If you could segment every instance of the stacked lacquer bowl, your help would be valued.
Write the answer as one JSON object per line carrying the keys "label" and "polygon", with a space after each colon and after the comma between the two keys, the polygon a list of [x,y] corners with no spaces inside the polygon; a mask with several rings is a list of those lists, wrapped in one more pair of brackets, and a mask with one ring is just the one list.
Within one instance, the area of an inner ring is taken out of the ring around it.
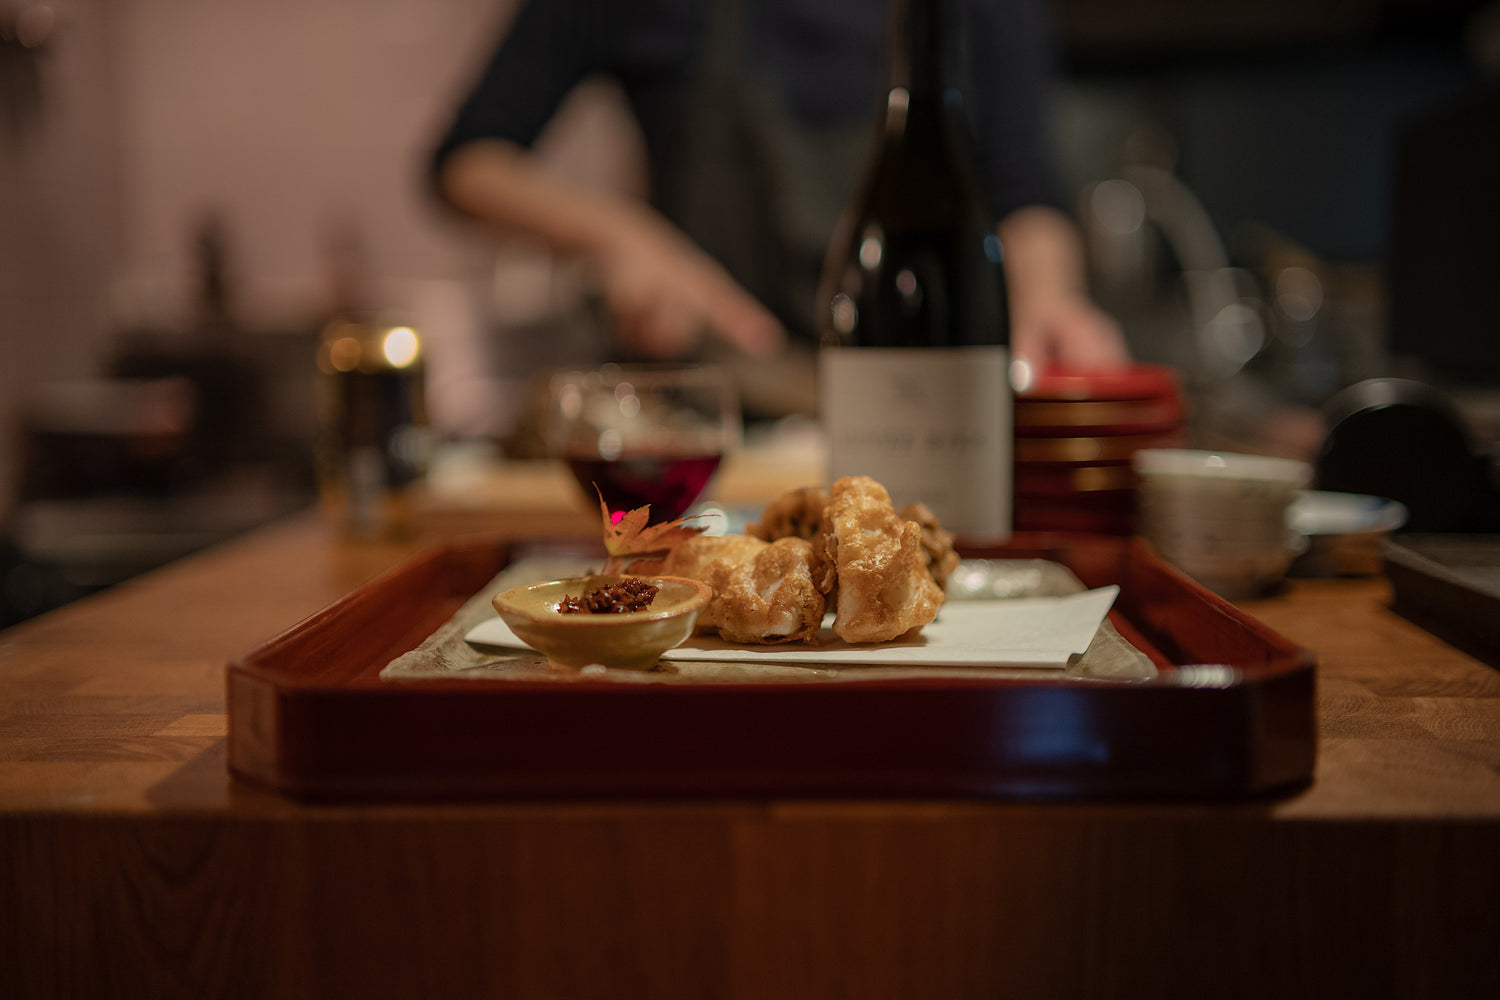
{"label": "stacked lacquer bowl", "polygon": [[1015,395],[1015,528],[1024,531],[1068,531],[1128,535],[1136,529],[1136,481],[1131,459],[1139,449],[1183,447],[1184,406],[1175,372],[1164,366],[1138,365],[1120,371],[1096,373],[1054,371],[1041,374]]}

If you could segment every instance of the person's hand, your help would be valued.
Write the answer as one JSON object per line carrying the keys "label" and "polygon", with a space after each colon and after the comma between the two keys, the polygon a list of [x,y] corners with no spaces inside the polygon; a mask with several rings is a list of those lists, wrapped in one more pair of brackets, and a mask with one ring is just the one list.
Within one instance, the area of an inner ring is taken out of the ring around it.
{"label": "person's hand", "polygon": [[1011,310],[1013,355],[1034,372],[1059,367],[1081,370],[1111,370],[1126,366],[1131,359],[1124,335],[1115,320],[1094,304],[1085,291],[1083,247],[1071,220],[1054,209],[1037,206],[1014,211],[1000,223],[1000,236],[1005,249],[1007,280]]}
{"label": "person's hand", "polygon": [[602,295],[613,320],[615,339],[635,355],[664,360],[683,357],[694,349],[703,336],[715,337],[753,358],[767,358],[782,351],[787,337],[777,319],[715,261],[667,223],[642,213],[623,226],[594,255]]}
{"label": "person's hand", "polygon": [[1075,293],[1058,293],[1039,300],[1021,295],[1012,312],[1012,350],[1016,358],[1038,372],[1051,368],[1063,368],[1080,371],[1112,370],[1124,367],[1132,361],[1122,332],[1117,322],[1084,295]]}
{"label": "person's hand", "polygon": [[438,190],[449,204],[501,233],[538,239],[556,253],[588,260],[595,269],[600,290],[615,325],[614,336],[635,355],[663,360],[683,357],[708,335],[755,359],[780,354],[787,335],[775,317],[713,260],[654,210],[630,196],[578,187],[563,181],[539,165],[532,154],[504,141],[478,140],[452,153],[438,177]]}

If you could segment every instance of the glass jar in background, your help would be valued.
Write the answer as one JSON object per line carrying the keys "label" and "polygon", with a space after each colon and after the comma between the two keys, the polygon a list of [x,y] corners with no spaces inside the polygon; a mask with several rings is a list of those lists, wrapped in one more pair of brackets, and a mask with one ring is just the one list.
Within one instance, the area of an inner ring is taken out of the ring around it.
{"label": "glass jar in background", "polygon": [[411,488],[424,477],[431,448],[425,396],[425,362],[423,341],[415,327],[376,318],[344,316],[330,320],[321,333],[317,362],[317,471],[321,505],[330,519],[349,535],[365,538],[393,537],[412,531]]}

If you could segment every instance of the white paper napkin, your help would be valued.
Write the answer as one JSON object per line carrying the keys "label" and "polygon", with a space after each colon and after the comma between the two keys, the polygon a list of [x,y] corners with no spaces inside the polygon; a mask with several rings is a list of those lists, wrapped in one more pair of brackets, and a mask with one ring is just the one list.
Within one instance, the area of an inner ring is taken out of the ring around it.
{"label": "white paper napkin", "polygon": [[[745,646],[726,643],[712,637],[696,635],[664,654],[663,659],[691,661],[831,665],[1032,667],[1059,669],[1087,649],[1120,591],[1114,585],[1060,597],[1045,597],[984,601],[950,601],[944,604],[937,619],[924,628],[915,640],[874,645],[850,645],[834,637],[826,621],[818,646],[805,645]],[[479,623],[464,638],[475,645],[527,648],[497,616]]]}

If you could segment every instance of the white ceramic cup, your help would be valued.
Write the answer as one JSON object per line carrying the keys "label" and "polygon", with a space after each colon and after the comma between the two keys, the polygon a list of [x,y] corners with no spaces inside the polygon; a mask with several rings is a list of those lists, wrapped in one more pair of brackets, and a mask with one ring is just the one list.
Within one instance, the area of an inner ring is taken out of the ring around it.
{"label": "white ceramic cup", "polygon": [[1298,549],[1298,536],[1286,528],[1287,508],[1309,484],[1313,473],[1308,463],[1265,456],[1183,449],[1147,449],[1136,452],[1132,463],[1138,477],[1137,497],[1140,531],[1163,558],[1221,595],[1235,600],[1264,593],[1281,581]]}

